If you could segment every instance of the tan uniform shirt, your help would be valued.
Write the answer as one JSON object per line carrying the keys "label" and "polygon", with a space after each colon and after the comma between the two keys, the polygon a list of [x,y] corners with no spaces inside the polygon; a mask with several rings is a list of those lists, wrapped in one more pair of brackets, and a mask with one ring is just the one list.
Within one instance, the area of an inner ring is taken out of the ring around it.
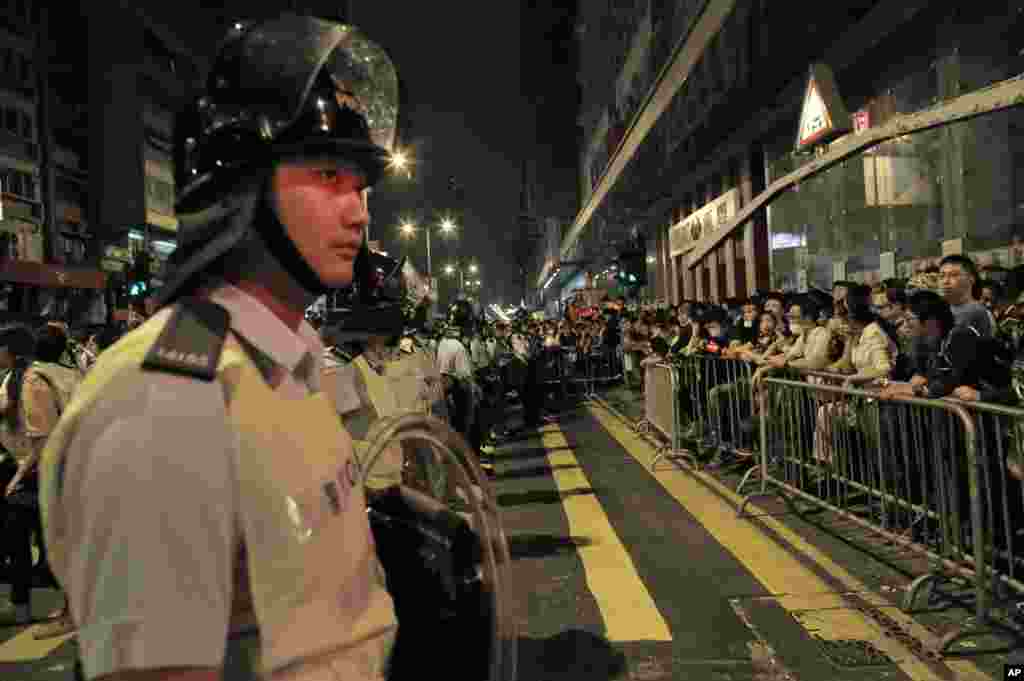
{"label": "tan uniform shirt", "polygon": [[[162,372],[127,367],[103,386],[103,397],[81,415],[63,456],[62,502],[53,508],[63,532],[62,560],[51,565],[64,589],[79,628],[79,651],[87,679],[130,669],[223,666],[228,632],[243,623],[231,621],[233,601],[244,587],[246,568],[239,560],[243,537],[236,463],[242,445],[230,419],[222,385]],[[279,397],[300,400],[319,391],[323,348],[315,331],[305,321],[295,334],[258,301],[237,288],[224,284],[209,296],[230,312],[232,332],[244,343]],[[338,593],[336,602],[359,607],[357,594]],[[274,651],[276,660],[289,658],[285,644]],[[285,636],[294,646],[302,636]],[[283,465],[304,466],[300,459]]]}
{"label": "tan uniform shirt", "polygon": [[[47,437],[56,425],[61,414],[82,375],[78,371],[52,363],[41,363],[35,362],[24,373],[17,425],[13,430],[5,418],[0,423],[0,443],[20,462],[31,454],[34,440]],[[8,385],[12,374],[8,371],[0,385],[0,413],[5,413],[9,406]]]}

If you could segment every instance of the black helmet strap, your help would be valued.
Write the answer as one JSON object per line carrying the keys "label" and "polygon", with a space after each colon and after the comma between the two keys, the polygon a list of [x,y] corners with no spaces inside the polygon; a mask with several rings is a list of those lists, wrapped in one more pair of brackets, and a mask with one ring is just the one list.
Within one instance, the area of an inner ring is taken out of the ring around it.
{"label": "black helmet strap", "polygon": [[312,296],[317,298],[327,293],[329,288],[323,284],[319,277],[302,256],[292,240],[288,235],[285,227],[281,222],[272,204],[272,183],[269,175],[263,186],[254,222],[255,228],[264,241],[269,251],[291,277],[306,291]]}

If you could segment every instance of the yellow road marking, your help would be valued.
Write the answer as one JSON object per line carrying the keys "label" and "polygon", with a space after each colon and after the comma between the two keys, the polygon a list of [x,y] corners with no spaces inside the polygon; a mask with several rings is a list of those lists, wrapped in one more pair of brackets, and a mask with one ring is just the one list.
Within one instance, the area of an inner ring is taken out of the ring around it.
{"label": "yellow road marking", "polygon": [[15,636],[0,645],[0,663],[12,663],[43,659],[75,634],[73,633],[51,639],[39,640],[34,639],[33,634],[38,625],[27,628]]}
{"label": "yellow road marking", "polygon": [[[907,675],[916,681],[943,681],[943,677],[891,637],[887,636],[875,622],[849,606],[828,584],[752,523],[737,518],[735,509],[689,474],[674,468],[651,473],[668,493],[700,522],[717,541],[743,564],[766,588],[809,632],[827,639],[855,639],[869,641],[898,664]],[[766,523],[795,549],[818,561],[820,565],[874,605],[880,604],[870,598],[867,588],[776,520],[765,517]],[[591,413],[637,462],[646,468],[654,452],[649,445],[603,408],[587,406]],[[945,665],[958,674],[958,678],[982,681],[991,679],[972,664],[964,665],[960,661],[946,660]],[[738,503],[739,497],[715,481],[709,480],[731,501]],[[894,614],[899,611],[885,602],[885,613],[902,623]]]}
{"label": "yellow road marking", "polygon": [[588,587],[596,601],[604,622],[606,639],[613,642],[648,640],[653,641],[672,641],[668,626],[639,575],[627,551],[615,532],[595,495],[579,493],[593,490],[561,431],[551,427],[542,431],[542,441],[555,483],[562,496],[562,503],[568,522],[570,536],[586,536],[590,542],[577,550],[583,564]]}

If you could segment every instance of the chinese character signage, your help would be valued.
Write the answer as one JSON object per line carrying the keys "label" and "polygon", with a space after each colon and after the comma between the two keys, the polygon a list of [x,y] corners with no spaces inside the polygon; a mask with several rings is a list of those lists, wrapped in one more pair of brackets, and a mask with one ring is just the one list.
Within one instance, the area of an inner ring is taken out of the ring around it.
{"label": "chinese character signage", "polygon": [[719,196],[712,201],[672,226],[669,231],[670,249],[670,256],[674,257],[688,250],[698,241],[705,236],[723,229],[739,212],[740,202],[739,189],[733,188]]}

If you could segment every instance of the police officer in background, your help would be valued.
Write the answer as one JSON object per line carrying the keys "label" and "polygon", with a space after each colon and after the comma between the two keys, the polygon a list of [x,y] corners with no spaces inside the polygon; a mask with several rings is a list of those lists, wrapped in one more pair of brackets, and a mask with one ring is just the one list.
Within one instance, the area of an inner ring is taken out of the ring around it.
{"label": "police officer in background", "polygon": [[473,450],[480,453],[479,429],[474,428],[476,408],[480,401],[481,391],[476,381],[473,365],[469,348],[474,322],[472,309],[468,301],[458,300],[449,307],[445,332],[438,345],[436,363],[443,382],[453,428],[465,437]]}
{"label": "police officer in background", "polygon": [[[400,342],[405,332],[422,320],[421,310],[430,290],[407,261],[400,262],[370,250],[365,242],[356,261],[353,285],[337,296],[338,307],[330,312],[329,336],[334,347],[331,366],[324,366],[323,388],[332,398],[361,460],[368,445],[367,436],[376,420],[402,413],[430,413],[435,410],[436,392],[440,392],[440,381],[424,370],[422,362],[410,352],[403,352]],[[367,479],[367,489],[378,491],[404,484],[407,464],[418,473],[417,481],[437,498],[444,494],[443,485],[429,483],[443,477],[436,473],[429,447],[408,443],[389,446]]]}
{"label": "police officer in background", "polygon": [[179,247],[172,257],[173,272],[158,297],[160,311],[101,355],[48,440],[42,463],[40,493],[51,566],[68,597],[79,632],[80,675],[87,679],[317,679],[376,680],[385,677],[398,622],[374,546],[352,441],[320,386],[323,346],[303,313],[318,296],[350,284],[368,221],[367,194],[388,165],[397,117],[398,80],[386,53],[352,27],[292,14],[258,24],[236,23],[218,50],[203,98],[177,124]]}

